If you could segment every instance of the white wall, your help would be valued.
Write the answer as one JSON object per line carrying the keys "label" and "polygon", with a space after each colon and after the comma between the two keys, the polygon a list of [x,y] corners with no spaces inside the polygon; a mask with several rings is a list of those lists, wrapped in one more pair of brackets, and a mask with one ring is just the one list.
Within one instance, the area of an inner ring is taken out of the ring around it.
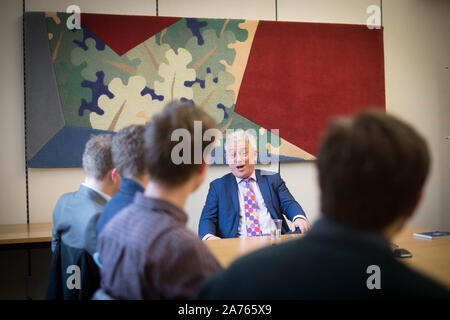
{"label": "white wall", "polygon": [[[433,157],[433,170],[426,189],[424,199],[412,224],[421,227],[450,230],[450,220],[446,210],[450,207],[449,186],[450,141],[443,138],[450,135],[449,94],[448,88],[450,71],[444,71],[444,66],[450,64],[448,32],[450,26],[448,17],[450,1],[397,0],[383,2],[383,22],[385,27],[386,91],[387,110],[398,115],[411,123],[428,139]],[[11,0],[1,1],[2,47],[1,51],[2,77],[1,94],[4,112],[0,120],[2,133],[0,140],[3,152],[0,158],[0,168],[4,183],[0,197],[0,223],[23,223],[26,217],[25,204],[25,182],[23,146],[23,110],[21,14],[21,1]],[[379,0],[278,0],[278,20],[366,24],[366,9],[368,5],[379,4]],[[275,20],[275,0],[219,0],[197,0],[193,1],[175,0],[159,0],[159,15],[174,16],[220,17]],[[57,199],[62,193],[75,190],[83,178],[82,169],[29,169],[30,222],[51,221],[51,214]],[[289,188],[313,221],[319,216],[317,173],[313,162],[281,164],[280,171]],[[76,3],[86,12],[154,15],[156,11],[155,1],[142,0],[114,1],[87,1],[27,0],[27,10],[64,11],[67,5]],[[189,199],[186,209],[190,217],[188,227],[196,232],[199,216],[206,197],[209,181],[226,173],[226,166],[210,168],[207,182]]]}
{"label": "white wall", "polygon": [[119,0],[25,0],[26,4],[26,11],[52,11],[65,12],[68,6],[73,5],[78,5],[82,12],[118,14],[143,15],[156,15],[156,0],[125,0],[127,1]]}
{"label": "white wall", "polygon": [[428,141],[432,157],[432,165],[430,177],[426,186],[424,198],[410,224],[426,228],[450,230],[450,141],[444,138],[450,135],[450,71],[443,68],[450,65],[450,0],[435,0],[431,1],[417,0],[383,1],[383,21],[385,28],[384,43],[385,49],[386,91],[387,110],[399,116],[413,125]]}
{"label": "white wall", "polygon": [[0,16],[1,48],[0,53],[0,79],[1,83],[0,88],[1,107],[0,124],[0,176],[2,180],[0,195],[0,224],[26,223],[25,165],[24,152],[24,129],[23,76],[22,33],[22,2],[13,0],[1,1]]}

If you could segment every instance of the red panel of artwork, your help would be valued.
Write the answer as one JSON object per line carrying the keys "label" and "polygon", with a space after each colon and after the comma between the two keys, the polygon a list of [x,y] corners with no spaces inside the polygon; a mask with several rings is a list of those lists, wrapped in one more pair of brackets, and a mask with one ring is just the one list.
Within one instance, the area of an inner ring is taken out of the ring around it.
{"label": "red panel of artwork", "polygon": [[81,13],[81,23],[120,56],[164,29],[180,20],[182,18],[166,17],[142,16],[116,15],[99,14]]}
{"label": "red panel of artwork", "polygon": [[280,136],[311,154],[316,155],[321,134],[332,116],[346,114],[353,114],[367,107],[385,108],[383,34],[382,29],[372,31],[363,25],[277,22],[260,21],[257,30],[239,93],[235,111],[250,120],[267,129],[280,129]]}

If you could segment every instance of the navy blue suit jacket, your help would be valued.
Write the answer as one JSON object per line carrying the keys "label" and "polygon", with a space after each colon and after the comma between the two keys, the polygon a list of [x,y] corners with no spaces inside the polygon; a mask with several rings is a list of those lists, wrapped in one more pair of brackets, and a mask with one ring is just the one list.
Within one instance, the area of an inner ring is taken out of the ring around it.
{"label": "navy blue suit jacket", "polygon": [[[237,236],[240,216],[239,209],[238,188],[235,176],[231,173],[226,175],[211,182],[205,205],[202,211],[199,224],[199,235],[202,239],[206,234],[212,234],[222,238],[232,238]],[[282,233],[289,233],[289,228],[282,215],[286,215],[287,218],[291,220],[297,215],[306,215],[300,205],[293,197],[278,173],[261,174],[261,170],[255,170],[256,179],[267,208],[273,219],[283,219]]]}
{"label": "navy blue suit jacket", "polygon": [[144,192],[145,189],[137,182],[131,179],[126,178],[122,178],[121,183],[120,189],[111,199],[105,206],[97,223],[96,227],[97,235],[101,232],[108,222],[119,212],[125,207],[132,203],[136,192]]}

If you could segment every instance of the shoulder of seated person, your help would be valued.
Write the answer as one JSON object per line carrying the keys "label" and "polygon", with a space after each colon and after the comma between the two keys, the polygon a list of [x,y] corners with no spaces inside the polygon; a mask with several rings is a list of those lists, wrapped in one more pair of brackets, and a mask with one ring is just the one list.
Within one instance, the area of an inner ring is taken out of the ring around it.
{"label": "shoulder of seated person", "polygon": [[261,176],[276,177],[281,175],[278,172],[265,170],[261,169],[258,169],[260,177]]}
{"label": "shoulder of seated person", "polygon": [[223,183],[230,175],[232,176],[234,175],[230,172],[231,173],[226,174],[221,177],[214,179],[211,183],[211,185],[215,185]]}

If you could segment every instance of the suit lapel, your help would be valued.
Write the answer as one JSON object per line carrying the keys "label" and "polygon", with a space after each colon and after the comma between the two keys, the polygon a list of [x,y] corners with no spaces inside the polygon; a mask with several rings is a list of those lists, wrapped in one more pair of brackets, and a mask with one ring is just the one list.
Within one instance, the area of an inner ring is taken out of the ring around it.
{"label": "suit lapel", "polygon": [[230,173],[228,177],[229,181],[227,184],[228,185],[231,187],[228,189],[231,194],[230,195],[231,198],[233,203],[234,215],[235,217],[239,217],[239,208],[238,189],[236,179],[233,174]]}
{"label": "suit lapel", "polygon": [[258,185],[265,204],[268,210],[272,217],[276,218],[274,215],[274,210],[272,206],[272,200],[271,193],[269,187],[268,182],[265,176],[261,174],[260,170],[255,170],[256,177],[257,183]]}

